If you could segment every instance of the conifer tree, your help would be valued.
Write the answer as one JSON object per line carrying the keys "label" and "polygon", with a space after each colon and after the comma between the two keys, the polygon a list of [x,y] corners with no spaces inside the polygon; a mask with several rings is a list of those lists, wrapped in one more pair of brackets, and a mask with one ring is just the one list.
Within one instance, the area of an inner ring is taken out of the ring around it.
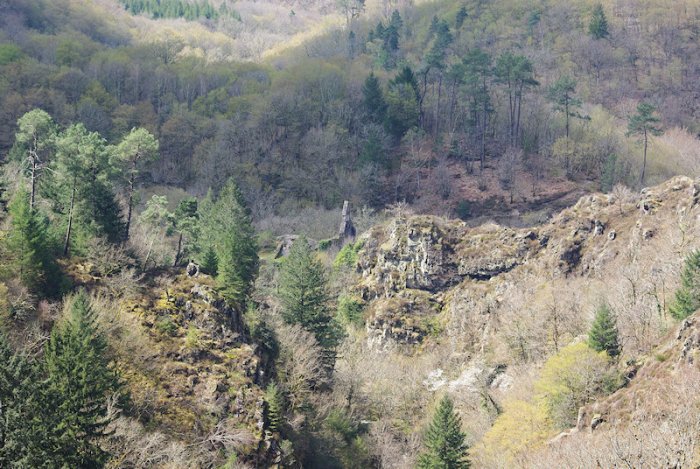
{"label": "conifer tree", "polygon": [[45,402],[42,395],[42,382],[33,363],[21,354],[15,353],[9,347],[4,335],[0,332],[0,467],[44,467],[51,462],[51,456],[48,452],[50,447],[47,440],[48,430],[46,423],[41,419]]}
{"label": "conifer tree", "polygon": [[95,236],[103,236],[113,243],[121,239],[124,228],[121,217],[121,212],[111,187],[110,176],[112,172],[105,140],[97,133],[87,131],[83,124],[74,124],[58,137],[56,163],[53,173],[55,200],[60,207],[59,211],[64,215],[66,224],[63,246],[63,254],[67,255],[74,237],[85,240]]}
{"label": "conifer tree", "polygon": [[100,467],[106,460],[107,456],[98,444],[109,421],[107,413],[107,399],[119,390],[119,385],[116,373],[111,369],[107,355],[107,342],[97,327],[95,315],[88,296],[83,290],[72,298],[67,310],[68,317],[55,327],[45,350],[44,362],[47,378],[47,417],[52,429],[51,446],[58,467]]}
{"label": "conifer tree", "polygon": [[676,319],[683,319],[700,309],[700,250],[696,250],[689,255],[686,259],[684,268],[681,277],[681,285],[675,294],[675,300],[669,309],[671,315]]}
{"label": "conifer tree", "polygon": [[643,102],[638,105],[636,113],[628,118],[628,129],[627,136],[636,135],[641,138],[643,145],[643,163],[640,178],[640,184],[644,184],[645,175],[647,162],[648,144],[650,136],[658,136],[664,133],[657,125],[661,120],[655,115],[656,109],[652,104]]}
{"label": "conifer tree", "polygon": [[23,115],[18,121],[18,131],[16,135],[16,144],[24,150],[30,179],[30,193],[29,206],[34,209],[37,189],[41,177],[50,160],[53,155],[56,133],[55,125],[50,115],[41,109],[35,109]]}
{"label": "conifer tree", "polygon": [[381,87],[377,78],[372,71],[367,78],[362,88],[365,108],[371,120],[377,123],[382,123],[384,120],[386,112],[386,104]]}
{"label": "conifer tree", "polygon": [[203,272],[209,275],[214,276],[218,275],[218,258],[215,250],[213,246],[209,246],[206,250],[203,257],[201,264],[201,268]]}
{"label": "conifer tree", "polygon": [[621,349],[619,342],[616,320],[614,315],[607,304],[603,304],[597,309],[594,321],[588,335],[589,346],[598,352],[605,351],[610,357],[614,358],[620,355]]}
{"label": "conifer tree", "polygon": [[608,37],[609,35],[608,23],[602,4],[598,3],[594,8],[591,19],[589,25],[589,33],[593,38],[598,39],[602,39]]}
{"label": "conifer tree", "polygon": [[323,351],[324,363],[331,368],[335,360],[335,350],[340,341],[341,335],[339,328],[330,313],[328,288],[323,266],[316,256],[305,237],[300,237],[293,244],[288,255],[281,264],[279,294],[282,305],[282,317],[288,324],[298,324],[313,334]]}
{"label": "conifer tree", "polygon": [[205,253],[212,247],[216,255],[217,279],[221,292],[225,299],[235,305],[243,307],[251,291],[253,283],[257,275],[259,264],[257,242],[249,211],[241,193],[233,180],[229,180],[222,189],[215,201],[208,195],[201,205],[201,211],[203,243],[207,246]]}
{"label": "conifer tree", "polygon": [[52,252],[53,248],[48,232],[48,221],[39,211],[30,207],[30,194],[23,188],[19,188],[8,208],[11,218],[11,229],[7,243],[8,249],[13,255],[13,261],[17,275],[25,286],[34,292],[43,296],[52,297],[59,293],[62,281],[61,273],[56,263]]}
{"label": "conifer tree", "polygon": [[471,466],[466,458],[468,448],[465,443],[465,435],[461,428],[461,420],[455,411],[453,403],[449,396],[444,396],[441,400],[425,435],[424,440],[426,450],[418,459],[418,469],[465,469]]}
{"label": "conifer tree", "polygon": [[130,230],[134,201],[134,196],[138,177],[144,166],[158,157],[159,144],[153,135],[145,129],[139,128],[137,129],[132,129],[130,133],[126,135],[116,148],[116,154],[120,161],[122,162],[128,201],[127,206],[127,217],[125,229],[125,238],[128,239]]}
{"label": "conifer tree", "polygon": [[284,407],[283,396],[278,386],[273,382],[268,385],[265,395],[265,400],[267,403],[267,409],[268,427],[271,432],[279,432],[281,428],[283,419]]}

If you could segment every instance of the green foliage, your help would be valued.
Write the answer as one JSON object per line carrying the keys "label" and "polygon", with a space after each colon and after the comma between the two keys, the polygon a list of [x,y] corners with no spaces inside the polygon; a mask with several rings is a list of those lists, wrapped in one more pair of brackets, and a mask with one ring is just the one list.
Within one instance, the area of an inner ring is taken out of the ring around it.
{"label": "green foliage", "polygon": [[363,326],[364,322],[364,302],[357,298],[352,296],[343,295],[338,300],[338,309],[337,314],[338,320],[347,325]]}
{"label": "green foliage", "polygon": [[183,258],[185,259],[197,252],[200,232],[198,208],[198,202],[196,198],[192,197],[188,197],[180,201],[173,216],[173,226],[179,236],[178,243],[178,247],[175,258],[174,265],[177,266]]}
{"label": "green foliage", "polygon": [[373,72],[366,79],[362,89],[365,108],[371,120],[377,123],[381,123],[384,121],[386,113],[386,105],[381,87],[379,81]]}
{"label": "green foliage", "polygon": [[647,155],[648,141],[650,136],[658,136],[664,133],[657,124],[661,121],[655,114],[657,109],[651,103],[642,102],[638,104],[636,113],[628,117],[628,136],[634,135],[639,136],[643,143],[643,163],[640,178],[640,184],[644,184],[645,173],[647,161]]}
{"label": "green foliage", "polygon": [[548,88],[547,98],[553,103],[556,110],[564,113],[566,121],[566,136],[568,139],[570,132],[570,117],[576,117],[582,119],[588,118],[578,113],[576,109],[581,107],[582,101],[575,96],[577,82],[569,76],[562,76]]}
{"label": "green foliage", "polygon": [[216,276],[218,273],[218,257],[215,250],[213,246],[209,245],[204,253],[201,264],[201,270],[205,273],[212,276]]}
{"label": "green foliage", "polygon": [[156,322],[155,326],[157,331],[164,335],[171,336],[171,337],[176,335],[178,330],[177,324],[169,317],[164,317]]}
{"label": "green foliage", "polygon": [[189,21],[200,19],[204,19],[215,20],[222,16],[229,16],[233,18],[241,19],[235,11],[228,8],[226,1],[221,2],[218,10],[207,0],[120,0],[126,10],[136,15],[146,13],[155,18],[184,18]]}
{"label": "green foliage", "polygon": [[94,237],[103,237],[112,242],[119,242],[122,238],[124,227],[121,218],[121,212],[112,190],[110,178],[113,172],[105,140],[96,132],[88,132],[83,124],[74,124],[58,136],[57,144],[56,162],[52,176],[51,198],[54,202],[54,208],[66,225],[64,239],[64,255],[68,254],[73,239],[77,238],[79,243],[74,243],[77,252],[82,253],[88,240]]}
{"label": "green foliage", "polygon": [[349,243],[343,246],[336,256],[333,263],[333,267],[337,269],[345,267],[353,268],[357,264],[358,258],[358,254],[363,246],[362,242],[359,241],[354,243]]}
{"label": "green foliage", "polygon": [[410,129],[418,125],[418,121],[420,113],[419,108],[419,104],[415,90],[411,84],[400,82],[392,81],[386,96],[387,108],[386,127],[388,132],[398,139],[399,139]]}
{"label": "green foliage", "polygon": [[109,421],[107,410],[107,399],[119,390],[118,377],[109,364],[106,340],[97,328],[95,315],[86,292],[82,291],[74,296],[69,304],[66,318],[54,328],[46,348],[44,360],[47,377],[47,394],[50,400],[46,403],[52,430],[51,443],[58,467],[98,467],[105,463],[108,456],[99,445]]}
{"label": "green foliage", "polygon": [[153,161],[158,157],[159,144],[155,137],[144,128],[134,128],[122,140],[115,149],[115,154],[121,165],[121,173],[124,179],[123,183],[127,192],[128,199],[127,206],[127,217],[125,231],[125,238],[129,238],[132,214],[134,203],[134,195],[138,178],[144,167]]}
{"label": "green foliage", "polygon": [[9,207],[9,212],[11,219],[11,229],[7,241],[7,247],[12,256],[12,262],[16,274],[23,284],[33,292],[42,296],[53,297],[59,294],[63,286],[63,277],[54,259],[54,248],[48,233],[48,220],[36,210],[30,208],[30,197],[26,190],[21,188],[15,195]]}
{"label": "green foliage", "polygon": [[457,469],[470,467],[467,457],[468,448],[465,442],[466,436],[462,430],[461,420],[455,410],[453,402],[448,396],[444,396],[440,401],[430,424],[424,437],[425,452],[420,455],[417,467],[421,469]]}
{"label": "green foliage", "polygon": [[272,432],[279,432],[281,429],[284,422],[284,396],[276,383],[272,382],[267,386],[265,394],[265,400],[267,404],[267,417],[268,429]]}
{"label": "green foliage", "polygon": [[0,44],[0,66],[7,65],[13,62],[17,61],[22,58],[23,54],[20,48],[13,44],[9,43]]}
{"label": "green foliage", "polygon": [[600,179],[600,190],[604,192],[610,192],[613,188],[618,179],[617,174],[617,166],[618,158],[616,154],[610,154],[605,160],[602,173]]}
{"label": "green foliage", "polygon": [[618,336],[618,331],[616,323],[616,319],[608,304],[603,304],[597,309],[594,321],[588,335],[588,343],[591,348],[598,352],[606,352],[610,357],[614,358],[620,355],[621,349]]}
{"label": "green foliage", "polygon": [[686,259],[683,271],[681,275],[681,285],[675,294],[675,299],[669,309],[670,314],[676,319],[680,320],[685,318],[692,314],[700,308],[700,250],[696,250],[689,254]]}
{"label": "green foliage", "polygon": [[[233,180],[229,180],[214,201],[209,195],[201,205],[203,242],[207,247],[206,254],[211,247],[215,252],[217,261],[215,269],[218,273],[217,279],[223,297],[232,304],[242,307],[247,300],[258,272],[259,263],[257,242],[249,211],[246,206],[242,195]],[[207,269],[213,268],[210,262],[214,259],[210,258],[205,261]]]}
{"label": "green foliage", "polygon": [[458,204],[456,208],[456,212],[458,217],[463,220],[467,220],[471,217],[472,205],[471,201],[464,199],[466,200],[461,200]]}
{"label": "green foliage", "polygon": [[542,369],[539,380],[535,384],[536,390],[546,408],[554,426],[560,429],[569,428],[575,424],[579,408],[595,399],[599,396],[609,394],[619,387],[619,377],[611,367],[608,355],[604,352],[597,352],[582,341],[566,346],[555,355],[549,358]]}
{"label": "green foliage", "polygon": [[298,324],[313,334],[324,353],[324,362],[331,367],[335,360],[335,350],[341,339],[341,332],[329,311],[329,296],[327,282],[323,266],[320,262],[304,237],[300,237],[293,244],[288,255],[283,261],[280,267],[279,299],[282,305],[282,317],[288,324]]}
{"label": "green foliage", "polygon": [[3,334],[0,332],[0,402],[2,406],[0,410],[0,467],[44,467],[53,460],[49,438],[49,427],[44,419],[49,403],[44,399],[43,381],[37,366],[26,357],[11,350]]}
{"label": "green foliage", "polygon": [[608,37],[609,35],[608,23],[602,4],[598,3],[594,8],[591,19],[589,25],[589,34],[595,39],[602,39]]}

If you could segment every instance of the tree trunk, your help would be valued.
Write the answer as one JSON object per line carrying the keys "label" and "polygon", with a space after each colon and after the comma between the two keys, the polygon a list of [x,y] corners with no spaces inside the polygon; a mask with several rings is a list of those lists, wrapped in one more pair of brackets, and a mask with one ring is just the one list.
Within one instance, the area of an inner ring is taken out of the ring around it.
{"label": "tree trunk", "polygon": [[441,97],[442,74],[443,73],[440,73],[438,83],[438,94],[436,106],[435,117],[435,134],[437,138],[437,136],[439,132],[439,112]]}
{"label": "tree trunk", "polygon": [[129,183],[128,211],[127,216],[126,230],[125,237],[125,241],[129,239],[130,228],[133,208],[133,198],[135,179],[135,175],[136,174],[132,173]]}
{"label": "tree trunk", "polygon": [[64,244],[63,255],[65,256],[69,253],[70,240],[72,229],[75,196],[76,190],[76,181],[74,177],[70,203],[68,222],[68,224]]}
{"label": "tree trunk", "polygon": [[568,98],[565,98],[565,116],[566,136],[567,141],[568,143],[569,135],[569,128],[570,130],[569,123],[569,102]]}
{"label": "tree trunk", "polygon": [[178,240],[178,245],[173,267],[177,267],[181,259],[182,251],[182,244],[183,236],[182,232],[180,232]]}
{"label": "tree trunk", "polygon": [[37,160],[33,159],[31,169],[31,181],[30,204],[30,209],[33,210],[35,202],[35,191],[36,187],[37,169],[36,161]]}
{"label": "tree trunk", "polygon": [[518,99],[517,100],[517,116],[515,132],[515,139],[513,143],[516,144],[517,140],[519,139],[520,127],[521,107],[522,99],[523,85],[521,84],[520,86]]}
{"label": "tree trunk", "polygon": [[644,185],[645,174],[645,170],[647,162],[648,135],[646,128],[644,131],[644,148],[643,163],[640,180],[640,185]]}

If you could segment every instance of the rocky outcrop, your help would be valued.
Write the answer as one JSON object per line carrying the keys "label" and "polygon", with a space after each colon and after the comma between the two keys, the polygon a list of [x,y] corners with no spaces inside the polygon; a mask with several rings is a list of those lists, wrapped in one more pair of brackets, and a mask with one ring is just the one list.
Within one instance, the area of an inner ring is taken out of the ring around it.
{"label": "rocky outcrop", "polygon": [[[597,194],[584,196],[573,206],[560,212],[545,224],[528,229],[514,229],[493,224],[471,228],[461,221],[429,216],[401,216],[374,227],[359,238],[363,246],[359,254],[357,268],[360,278],[356,286],[357,292],[368,304],[368,329],[370,343],[382,348],[389,342],[407,345],[421,344],[456,315],[470,315],[479,329],[474,334],[475,338],[488,327],[490,315],[508,300],[508,296],[524,290],[518,284],[525,281],[565,281],[579,277],[598,278],[608,265],[618,262],[623,269],[629,262],[621,258],[622,254],[629,256],[649,245],[652,250],[666,240],[675,226],[687,229],[690,212],[696,204],[700,185],[686,177],[677,177],[661,185],[644,189],[641,193]],[[493,306],[484,307],[486,297],[493,297]],[[484,342],[474,339],[475,347]]]}
{"label": "rocky outcrop", "polygon": [[[127,383],[134,409],[148,427],[156,428],[174,440],[190,445],[193,441],[210,442],[201,446],[211,452],[202,456],[202,461],[221,462],[220,456],[236,452],[240,460],[261,464],[275,457],[265,449],[265,423],[262,381],[265,360],[246,331],[240,312],[228,305],[217,293],[213,279],[203,274],[192,276],[187,272],[173,277],[165,276],[123,306],[121,314],[134,318],[134,328],[129,333],[131,343],[123,347],[132,352],[120,357],[118,362],[121,374]],[[236,441],[235,447],[229,447],[229,441]],[[190,467],[200,467],[199,462]]]}

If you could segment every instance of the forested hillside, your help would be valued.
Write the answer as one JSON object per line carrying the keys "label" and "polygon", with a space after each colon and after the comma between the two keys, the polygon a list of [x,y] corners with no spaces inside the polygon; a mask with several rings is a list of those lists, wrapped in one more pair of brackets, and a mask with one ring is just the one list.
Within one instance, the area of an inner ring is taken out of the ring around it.
{"label": "forested hillside", "polygon": [[[664,383],[678,393],[673,369],[649,365],[676,346],[655,349],[667,332],[698,310],[697,185],[692,179],[700,168],[698,76],[700,5],[690,0],[414,0],[271,1],[189,0],[0,0],[0,467],[463,467],[538,466],[577,465],[581,441],[572,427],[594,431],[596,417],[577,415],[579,408],[603,409],[616,420],[600,428],[631,441],[643,426],[622,427],[615,399]],[[643,461],[607,448],[592,437],[600,461]],[[668,439],[686,449],[680,468],[696,458],[696,441]],[[697,421],[674,408],[685,429],[697,430]],[[652,453],[673,465],[673,455],[657,447]],[[646,381],[632,386],[640,368]],[[666,381],[649,376],[662,368]]]}

